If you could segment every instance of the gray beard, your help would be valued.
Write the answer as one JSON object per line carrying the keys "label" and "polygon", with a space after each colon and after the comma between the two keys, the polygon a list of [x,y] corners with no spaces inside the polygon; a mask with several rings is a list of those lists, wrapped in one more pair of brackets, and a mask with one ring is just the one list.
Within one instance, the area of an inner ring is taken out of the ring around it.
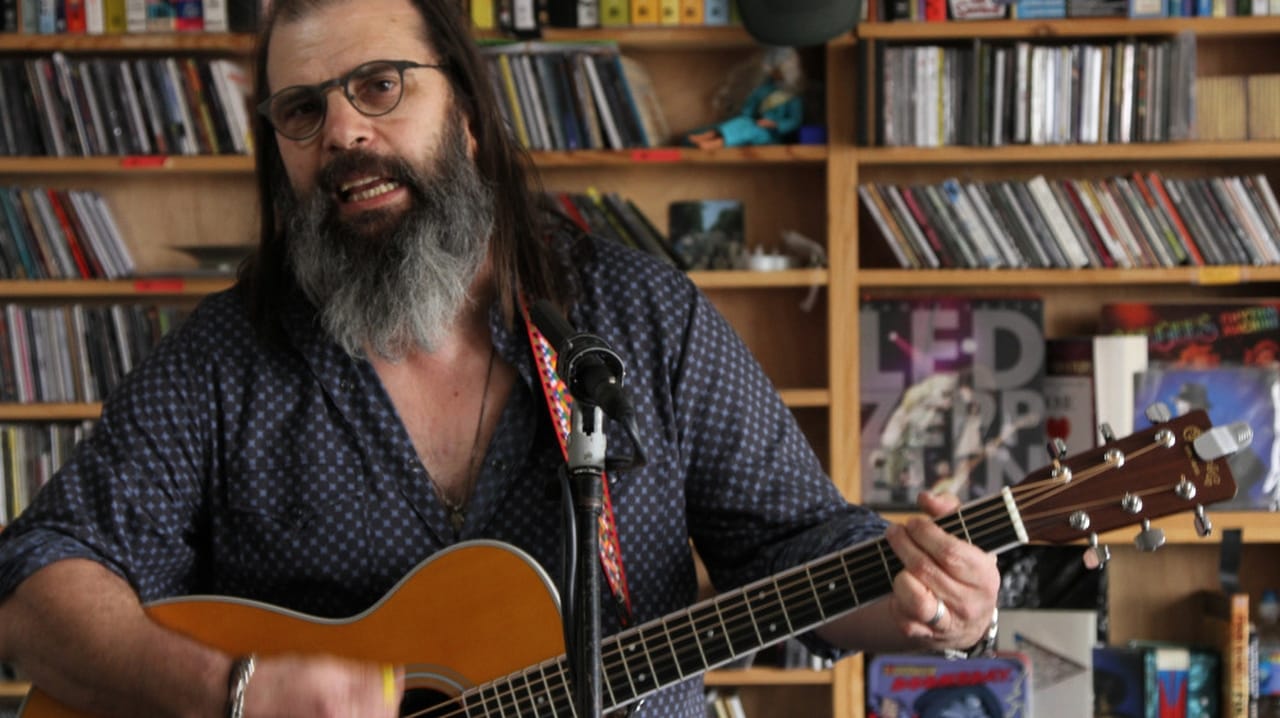
{"label": "gray beard", "polygon": [[[460,122],[450,122],[431,172],[424,174],[403,160],[356,152],[338,159],[323,170],[315,190],[297,200],[288,188],[282,212],[288,234],[288,256],[296,280],[307,298],[318,308],[323,329],[350,355],[358,358],[368,351],[394,362],[416,348],[433,352],[449,334],[461,309],[470,301],[469,290],[486,255],[493,222],[493,194],[481,178],[468,152]],[[411,206],[398,217],[391,211],[371,211],[349,220],[339,218],[332,184],[357,167],[394,179],[411,191]]]}

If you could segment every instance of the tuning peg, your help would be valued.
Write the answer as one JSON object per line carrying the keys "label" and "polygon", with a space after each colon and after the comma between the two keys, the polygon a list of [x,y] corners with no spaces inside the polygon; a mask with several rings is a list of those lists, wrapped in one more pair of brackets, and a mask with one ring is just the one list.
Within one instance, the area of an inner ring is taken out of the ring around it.
{"label": "tuning peg", "polygon": [[1144,518],[1142,521],[1142,528],[1135,538],[1134,544],[1140,551],[1149,552],[1155,551],[1165,543],[1165,535],[1163,530],[1158,528],[1152,528],[1149,519]]}
{"label": "tuning peg", "polygon": [[1203,506],[1204,505],[1197,505],[1194,514],[1194,524],[1197,535],[1201,538],[1205,538],[1211,535],[1213,527],[1212,523]]}
{"label": "tuning peg", "polygon": [[1103,568],[1109,561],[1111,557],[1109,549],[1106,545],[1099,545],[1097,533],[1090,533],[1089,540],[1089,548],[1086,549],[1082,557],[1083,564],[1090,570],[1097,570]]}
{"label": "tuning peg", "polygon": [[1162,402],[1156,402],[1151,404],[1146,408],[1145,413],[1146,418],[1153,424],[1160,424],[1168,422],[1173,417],[1170,409]]}
{"label": "tuning peg", "polygon": [[1109,443],[1114,441],[1116,437],[1114,432],[1109,423],[1104,422],[1099,425],[1099,431],[1103,439],[1104,443]]}
{"label": "tuning peg", "polygon": [[1067,447],[1064,440],[1060,437],[1056,437],[1047,443],[1047,451],[1051,460],[1055,463],[1067,457]]}
{"label": "tuning peg", "polygon": [[1240,421],[1221,427],[1215,427],[1203,433],[1193,441],[1193,447],[1197,456],[1204,461],[1212,461],[1234,453],[1250,445],[1253,438],[1252,427],[1246,422]]}

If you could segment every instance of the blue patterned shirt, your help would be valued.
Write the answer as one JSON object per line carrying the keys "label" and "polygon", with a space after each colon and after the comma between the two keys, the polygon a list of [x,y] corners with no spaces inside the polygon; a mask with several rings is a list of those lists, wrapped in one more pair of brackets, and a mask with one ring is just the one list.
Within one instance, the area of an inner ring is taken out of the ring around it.
{"label": "blue patterned shirt", "polygon": [[[520,374],[487,451],[461,531],[455,532],[401,421],[370,363],[347,356],[319,328],[312,308],[301,300],[283,308],[288,341],[278,347],[260,341],[249,323],[241,294],[236,288],[206,298],[182,327],[170,335],[110,399],[95,430],[64,469],[0,537],[0,596],[48,563],[75,556],[100,562],[129,581],[144,601],[193,593],[233,595],[329,617],[350,616],[372,605],[424,558],[461,540],[491,538],[520,547],[559,580],[562,560],[560,503],[547,492],[563,459],[553,434],[524,328],[508,329],[495,308],[490,321],[496,349]],[[882,532],[881,519],[844,501],[825,475],[790,413],[739,338],[683,273],[613,243],[597,242],[595,257],[580,267],[582,294],[569,319],[574,326],[602,337],[623,357],[648,464],[611,477],[611,490],[636,623],[671,613],[694,600],[697,583],[688,541],[692,539],[718,588],[729,589]],[[701,680],[690,680],[649,698],[642,716],[703,716]],[[607,435],[611,455],[628,447],[627,434],[611,422]],[[617,630],[617,617],[604,597],[606,634]]]}

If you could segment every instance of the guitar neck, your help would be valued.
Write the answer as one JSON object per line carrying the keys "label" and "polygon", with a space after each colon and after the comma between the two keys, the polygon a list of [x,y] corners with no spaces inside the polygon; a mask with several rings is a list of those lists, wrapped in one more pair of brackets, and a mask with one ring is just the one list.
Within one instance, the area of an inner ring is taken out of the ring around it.
{"label": "guitar neck", "polygon": [[[893,578],[904,566],[883,538],[867,541],[615,635],[602,641],[602,689],[607,711],[623,707],[659,689],[697,675],[835,619],[891,593]],[[472,689],[458,698],[468,715],[524,715],[522,709],[533,709],[530,714],[572,715],[572,702],[564,655],[518,674]],[[936,521],[939,526],[951,534],[993,554],[1026,541],[1016,506],[1007,488],[999,494],[972,503]]]}

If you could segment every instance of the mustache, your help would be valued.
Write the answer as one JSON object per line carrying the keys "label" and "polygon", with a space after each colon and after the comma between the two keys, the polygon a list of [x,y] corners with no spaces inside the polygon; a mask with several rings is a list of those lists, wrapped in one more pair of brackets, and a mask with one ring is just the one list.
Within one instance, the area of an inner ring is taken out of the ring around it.
{"label": "mustache", "polygon": [[422,196],[423,179],[413,166],[402,157],[382,155],[365,150],[356,149],[343,152],[335,157],[319,171],[316,180],[316,188],[327,193],[338,193],[342,184],[354,176],[375,176],[390,179]]}

